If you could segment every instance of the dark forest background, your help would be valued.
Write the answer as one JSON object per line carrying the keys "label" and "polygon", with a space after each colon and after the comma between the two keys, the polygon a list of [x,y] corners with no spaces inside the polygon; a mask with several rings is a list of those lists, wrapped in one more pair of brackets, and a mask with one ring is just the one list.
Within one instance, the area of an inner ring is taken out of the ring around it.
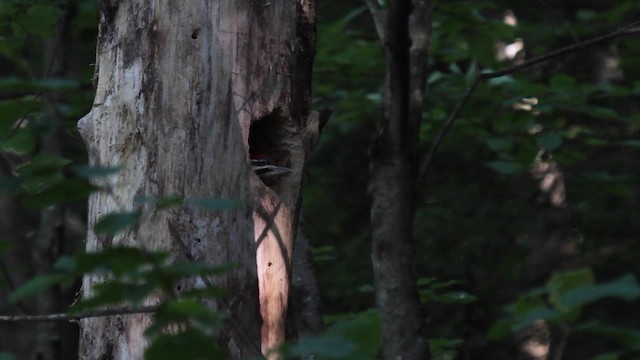
{"label": "dark forest background", "polygon": [[[427,325],[433,359],[640,359],[640,314],[638,310],[640,253],[640,40],[634,27],[626,34],[569,53],[523,71],[482,82],[437,151],[418,196],[414,230],[420,294],[428,314]],[[93,100],[93,77],[99,6],[93,1],[44,1],[6,0],[0,3],[0,198],[0,314],[39,314],[65,311],[74,299],[75,286],[54,288],[24,301],[10,302],[7,295],[33,276],[51,273],[56,258],[82,248],[87,195],[93,190],[69,167],[87,162],[84,146],[75,129],[76,121],[89,111]],[[368,186],[370,149],[381,110],[385,73],[384,60],[371,17],[363,1],[318,1],[318,39],[314,75],[314,107],[334,110],[309,169],[303,197],[304,231],[310,241],[325,324],[343,341],[325,354],[327,358],[373,358],[380,347],[371,267]],[[435,4],[423,127],[420,136],[423,156],[478,71],[500,70],[559,48],[619,29],[640,20],[640,4],[636,1],[455,1],[439,1]],[[0,359],[51,359],[74,359],[77,333],[74,323],[26,323],[0,322]],[[325,335],[320,344],[332,344]]]}

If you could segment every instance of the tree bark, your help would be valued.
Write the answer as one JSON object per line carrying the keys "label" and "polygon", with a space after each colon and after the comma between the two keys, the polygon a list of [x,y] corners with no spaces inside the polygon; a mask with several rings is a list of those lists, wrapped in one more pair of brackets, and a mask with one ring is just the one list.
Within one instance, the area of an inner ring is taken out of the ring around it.
{"label": "tree bark", "polygon": [[[159,197],[177,194],[186,198],[214,197],[240,199],[243,205],[238,209],[216,213],[193,208],[185,208],[153,213],[136,228],[110,238],[89,231],[86,250],[93,251],[119,244],[167,250],[176,258],[185,256],[213,264],[237,263],[236,269],[218,279],[218,284],[227,288],[230,297],[213,305],[231,314],[220,338],[234,359],[252,358],[279,344],[284,338],[289,283],[291,278],[291,258],[299,200],[299,191],[306,154],[317,140],[317,114],[310,112],[310,85],[315,29],[314,7],[310,1],[193,1],[187,2],[135,0],[125,2],[102,0],[97,53],[97,92],[92,111],[79,122],[78,127],[88,147],[91,164],[98,166],[120,166],[120,172],[103,183],[112,191],[94,194],[89,200],[89,229],[107,213],[142,208],[133,200],[137,195]],[[141,359],[146,345],[142,333],[150,321],[150,315],[139,315],[81,320],[80,359]],[[291,175],[274,183],[264,184],[252,171],[248,155],[254,151],[269,152],[280,164],[292,167]],[[178,230],[190,254],[184,254],[180,246],[172,241],[167,224]],[[91,288],[100,278],[88,275],[83,281],[84,297],[91,296]]]}
{"label": "tree bark", "polygon": [[298,339],[317,335],[324,329],[320,301],[320,292],[314,269],[309,240],[304,233],[303,217],[301,213],[300,215],[294,251],[293,254],[293,277],[291,283],[292,288],[290,294],[291,305],[289,311],[289,317],[287,325],[287,339]]}
{"label": "tree bark", "polygon": [[371,198],[372,254],[376,291],[376,300],[382,323],[383,359],[427,359],[429,355],[425,326],[425,315],[419,299],[415,266],[415,246],[413,238],[413,219],[415,207],[415,199],[418,135],[421,122],[429,40],[432,5],[431,1],[409,0],[389,2],[387,9],[382,9],[376,1],[370,0],[369,5],[374,17],[387,62],[387,76],[384,106],[379,134],[372,148],[371,175],[369,190]]}

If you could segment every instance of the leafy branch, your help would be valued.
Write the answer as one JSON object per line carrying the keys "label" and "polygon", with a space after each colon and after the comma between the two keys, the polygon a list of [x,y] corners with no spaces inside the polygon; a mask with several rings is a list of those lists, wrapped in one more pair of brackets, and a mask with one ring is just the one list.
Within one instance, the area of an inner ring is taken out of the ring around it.
{"label": "leafy branch", "polygon": [[581,42],[558,49],[519,64],[498,71],[488,72],[479,72],[475,77],[446,120],[444,124],[438,133],[424,160],[419,168],[416,184],[416,191],[421,187],[425,180],[429,166],[432,162],[433,158],[444,138],[452,127],[454,123],[477,88],[481,81],[508,75],[522,71],[544,62],[551,60],[572,52],[618,37],[626,35],[634,35],[640,33],[640,21],[636,21],[610,33],[592,38]]}

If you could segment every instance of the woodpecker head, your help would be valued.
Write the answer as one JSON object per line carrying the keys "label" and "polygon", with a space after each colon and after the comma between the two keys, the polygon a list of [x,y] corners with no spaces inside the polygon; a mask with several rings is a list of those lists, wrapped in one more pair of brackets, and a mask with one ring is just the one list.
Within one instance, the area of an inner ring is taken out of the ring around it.
{"label": "woodpecker head", "polygon": [[290,167],[278,166],[272,158],[267,155],[263,154],[251,154],[251,161],[252,167],[255,172],[265,184],[269,185],[279,178],[288,175],[292,171]]}

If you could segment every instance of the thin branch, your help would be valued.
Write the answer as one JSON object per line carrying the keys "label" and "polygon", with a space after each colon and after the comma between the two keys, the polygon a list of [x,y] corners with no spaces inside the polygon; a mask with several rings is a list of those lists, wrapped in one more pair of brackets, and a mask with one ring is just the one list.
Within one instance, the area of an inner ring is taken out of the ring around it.
{"label": "thin branch", "polygon": [[561,360],[570,334],[570,329],[565,325],[560,327],[557,342],[550,352],[551,352],[550,357],[551,360]]}
{"label": "thin branch", "polygon": [[581,49],[622,35],[632,35],[640,33],[640,28],[635,27],[640,25],[640,21],[636,21],[608,34],[603,35],[555,50],[545,54],[511,67],[498,71],[480,74],[481,79],[489,79],[507,75],[524,70],[538,64]]}
{"label": "thin branch", "polygon": [[386,15],[386,11],[381,7],[377,0],[366,0],[367,4],[370,12],[371,12],[374,22],[375,27],[380,43],[384,45],[386,36],[384,24]]}
{"label": "thin branch", "polygon": [[429,0],[412,0],[413,10],[409,17],[409,28],[408,30],[411,43],[409,51],[409,67],[410,71],[409,88],[409,115],[406,129],[407,139],[411,139],[410,152],[415,155],[416,148],[419,142],[419,129],[421,124],[424,105],[426,81],[430,46],[432,17],[433,9],[435,1]]}
{"label": "thin branch", "polygon": [[[0,274],[5,280],[8,286],[9,290],[15,291],[17,287],[15,281],[11,276],[11,274],[4,261],[0,257]],[[28,314],[33,313],[22,301],[18,301],[16,304],[18,308],[19,308],[24,312]]]}
{"label": "thin branch", "polygon": [[636,21],[608,34],[600,36],[572,45],[561,48],[516,65],[494,72],[479,73],[460,99],[437,135],[433,143],[419,169],[416,181],[416,194],[424,182],[430,165],[434,156],[447,133],[451,128],[463,109],[469,99],[476,89],[481,80],[485,80],[512,74],[532,67],[541,63],[601,42],[625,35],[633,35],[640,34],[640,21]]}
{"label": "thin branch", "polygon": [[457,118],[482,79],[480,76],[476,76],[471,85],[467,89],[464,95],[458,102],[453,110],[438,133],[418,173],[416,184],[417,189],[416,190],[420,188],[424,181],[428,167],[431,163],[432,159],[439,147],[439,146]]}
{"label": "thin branch", "polygon": [[141,307],[129,307],[110,309],[88,311],[75,314],[69,314],[63,313],[40,315],[0,315],[0,322],[40,322],[63,321],[70,321],[83,319],[87,318],[104,317],[120,315],[128,315],[148,313],[152,313],[157,310],[157,306],[145,306]]}

